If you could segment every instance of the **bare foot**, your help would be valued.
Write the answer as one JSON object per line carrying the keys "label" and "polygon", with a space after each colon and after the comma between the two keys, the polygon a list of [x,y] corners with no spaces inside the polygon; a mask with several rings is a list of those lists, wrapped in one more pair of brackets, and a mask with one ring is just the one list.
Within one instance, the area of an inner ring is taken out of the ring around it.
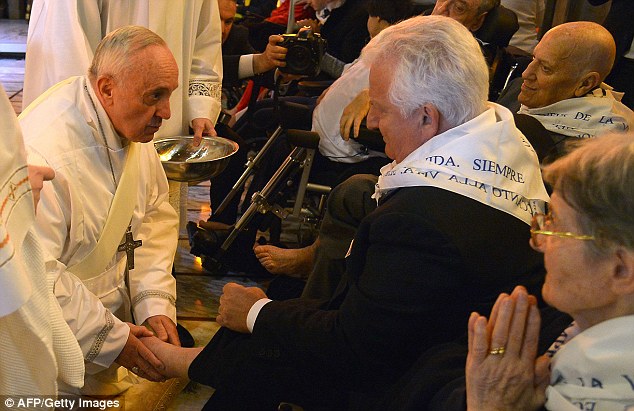
{"label": "bare foot", "polygon": [[319,241],[307,247],[296,249],[286,249],[277,247],[270,245],[258,245],[254,246],[254,252],[259,261],[266,270],[273,274],[277,275],[282,274],[300,278],[306,279],[311,272],[316,248]]}
{"label": "bare foot", "polygon": [[173,377],[188,378],[188,370],[190,365],[202,350],[202,347],[192,348],[184,348],[161,341],[156,336],[139,338],[143,344],[149,348],[153,352],[155,356],[161,360],[165,366],[163,373],[166,377],[173,378]]}

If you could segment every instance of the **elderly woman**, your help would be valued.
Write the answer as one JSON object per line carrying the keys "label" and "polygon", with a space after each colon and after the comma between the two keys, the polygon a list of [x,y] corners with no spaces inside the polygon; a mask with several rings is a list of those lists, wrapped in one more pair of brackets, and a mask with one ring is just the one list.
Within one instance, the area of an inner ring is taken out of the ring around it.
{"label": "elderly woman", "polygon": [[634,133],[609,135],[582,142],[579,148],[544,169],[544,178],[553,188],[549,214],[534,216],[531,245],[544,254],[547,275],[542,291],[544,300],[559,310],[571,315],[574,321],[544,356],[536,357],[540,320],[534,297],[528,295],[522,287],[517,287],[511,295],[500,295],[489,319],[474,312],[469,319],[469,351],[466,368],[468,410],[537,410],[544,406],[549,410],[634,410]]}

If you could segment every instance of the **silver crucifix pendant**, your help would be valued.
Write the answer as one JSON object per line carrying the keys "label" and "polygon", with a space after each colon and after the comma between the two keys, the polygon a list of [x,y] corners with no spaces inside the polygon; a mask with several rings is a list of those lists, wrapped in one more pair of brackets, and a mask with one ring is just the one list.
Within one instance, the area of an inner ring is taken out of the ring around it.
{"label": "silver crucifix pendant", "polygon": [[134,240],[133,235],[131,231],[131,226],[128,226],[127,230],[125,234],[125,241],[119,245],[117,251],[122,252],[126,252],[127,258],[127,266],[128,270],[134,269],[134,250],[142,245],[142,240]]}

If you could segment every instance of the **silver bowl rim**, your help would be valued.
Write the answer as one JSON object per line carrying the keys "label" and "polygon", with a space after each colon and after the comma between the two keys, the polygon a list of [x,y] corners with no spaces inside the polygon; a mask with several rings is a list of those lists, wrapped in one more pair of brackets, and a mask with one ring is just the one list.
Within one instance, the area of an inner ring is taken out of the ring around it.
{"label": "silver bowl rim", "polygon": [[[193,161],[187,162],[179,161],[161,160],[161,163],[172,164],[191,164],[207,162],[212,161],[216,161],[228,158],[237,152],[240,146],[235,142],[229,139],[223,137],[217,136],[203,136],[202,141],[206,140],[211,141],[219,140],[225,144],[232,146],[234,150],[230,153],[224,156],[216,158],[212,160],[202,161]],[[161,137],[153,140],[153,145],[164,141],[175,140],[193,140],[194,136],[172,136],[170,137]]]}

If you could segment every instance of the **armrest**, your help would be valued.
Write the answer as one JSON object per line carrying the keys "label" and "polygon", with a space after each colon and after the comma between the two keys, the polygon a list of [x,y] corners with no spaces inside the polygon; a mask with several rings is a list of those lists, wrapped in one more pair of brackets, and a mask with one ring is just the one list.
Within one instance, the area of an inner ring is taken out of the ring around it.
{"label": "armrest", "polygon": [[309,96],[318,96],[334,82],[334,80],[304,80],[298,82],[298,86],[299,90]]}
{"label": "armrest", "polygon": [[369,149],[376,151],[383,152],[385,151],[385,143],[381,134],[378,130],[372,130],[367,128],[364,121],[360,128],[359,132],[359,136],[355,140]]}

